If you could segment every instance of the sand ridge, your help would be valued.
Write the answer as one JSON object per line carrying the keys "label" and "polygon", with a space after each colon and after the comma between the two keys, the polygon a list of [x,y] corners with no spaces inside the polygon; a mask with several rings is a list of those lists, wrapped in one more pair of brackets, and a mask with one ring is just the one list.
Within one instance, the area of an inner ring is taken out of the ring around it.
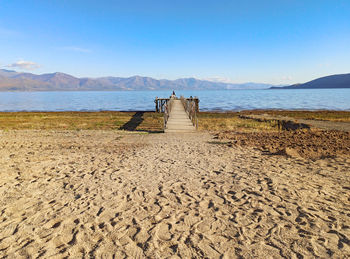
{"label": "sand ridge", "polygon": [[11,131],[0,134],[0,256],[11,258],[32,257],[108,258],[114,256],[118,258],[204,258],[260,258],[345,257],[350,256],[350,160],[346,158],[329,158],[315,161],[264,155],[259,151],[251,148],[231,147],[218,143],[208,134],[127,134],[110,131]]}

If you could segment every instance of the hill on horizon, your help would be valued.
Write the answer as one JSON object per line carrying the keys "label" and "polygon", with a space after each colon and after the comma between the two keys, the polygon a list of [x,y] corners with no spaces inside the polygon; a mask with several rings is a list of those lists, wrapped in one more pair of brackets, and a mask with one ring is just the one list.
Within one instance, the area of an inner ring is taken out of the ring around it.
{"label": "hill on horizon", "polygon": [[300,84],[296,84],[288,86],[280,87],[272,87],[269,89],[323,89],[344,88],[350,88],[350,73],[348,74],[340,74],[327,76],[315,79],[311,81],[304,83]]}
{"label": "hill on horizon", "polygon": [[193,78],[183,78],[174,80],[160,79],[160,80],[149,77],[135,76],[125,78],[123,77],[106,77],[92,78],[86,77],[82,78],[78,78],[68,74],[58,72],[38,75],[30,73],[17,72],[12,70],[0,69],[0,91],[109,91],[132,90],[220,90],[243,89],[267,89],[271,87],[271,84],[249,83],[238,84],[218,82]]}

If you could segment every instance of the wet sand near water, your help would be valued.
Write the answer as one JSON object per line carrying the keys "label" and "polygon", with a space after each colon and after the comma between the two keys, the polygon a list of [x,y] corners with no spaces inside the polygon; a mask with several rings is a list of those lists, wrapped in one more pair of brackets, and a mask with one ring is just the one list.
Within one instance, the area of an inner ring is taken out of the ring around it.
{"label": "wet sand near water", "polygon": [[346,157],[326,158],[313,161],[307,159],[265,155],[251,147],[229,146],[221,144],[211,136],[205,133],[179,134],[128,134],[110,131],[10,131],[0,133],[0,257],[15,258],[66,258],[98,258],[102,257],[131,258],[276,258],[330,257],[341,258],[350,257],[350,159]]}

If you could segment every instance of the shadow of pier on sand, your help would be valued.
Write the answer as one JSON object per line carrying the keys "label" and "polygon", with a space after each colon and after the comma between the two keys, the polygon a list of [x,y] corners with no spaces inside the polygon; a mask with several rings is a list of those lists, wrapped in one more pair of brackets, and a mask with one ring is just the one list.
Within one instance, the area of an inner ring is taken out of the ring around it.
{"label": "shadow of pier on sand", "polygon": [[144,120],[143,116],[145,112],[141,111],[137,111],[139,112],[135,112],[135,113],[129,121],[120,127],[121,130],[134,131],[136,131],[136,129]]}
{"label": "shadow of pier on sand", "polygon": [[131,119],[119,128],[120,130],[131,131],[135,131],[153,133],[162,133],[165,131],[159,129],[153,130],[152,128],[148,129],[148,127],[144,128],[145,127],[138,128],[139,125],[145,120],[144,115],[147,112],[143,111],[137,111],[131,118]]}

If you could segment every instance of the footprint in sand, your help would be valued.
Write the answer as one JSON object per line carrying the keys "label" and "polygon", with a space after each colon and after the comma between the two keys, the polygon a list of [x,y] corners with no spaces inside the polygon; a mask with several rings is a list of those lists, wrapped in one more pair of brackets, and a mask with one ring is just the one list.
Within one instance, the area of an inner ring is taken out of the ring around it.
{"label": "footprint in sand", "polygon": [[171,227],[171,224],[162,223],[161,222],[157,228],[157,230],[156,234],[158,238],[164,241],[169,241],[172,237],[172,235],[170,231]]}

